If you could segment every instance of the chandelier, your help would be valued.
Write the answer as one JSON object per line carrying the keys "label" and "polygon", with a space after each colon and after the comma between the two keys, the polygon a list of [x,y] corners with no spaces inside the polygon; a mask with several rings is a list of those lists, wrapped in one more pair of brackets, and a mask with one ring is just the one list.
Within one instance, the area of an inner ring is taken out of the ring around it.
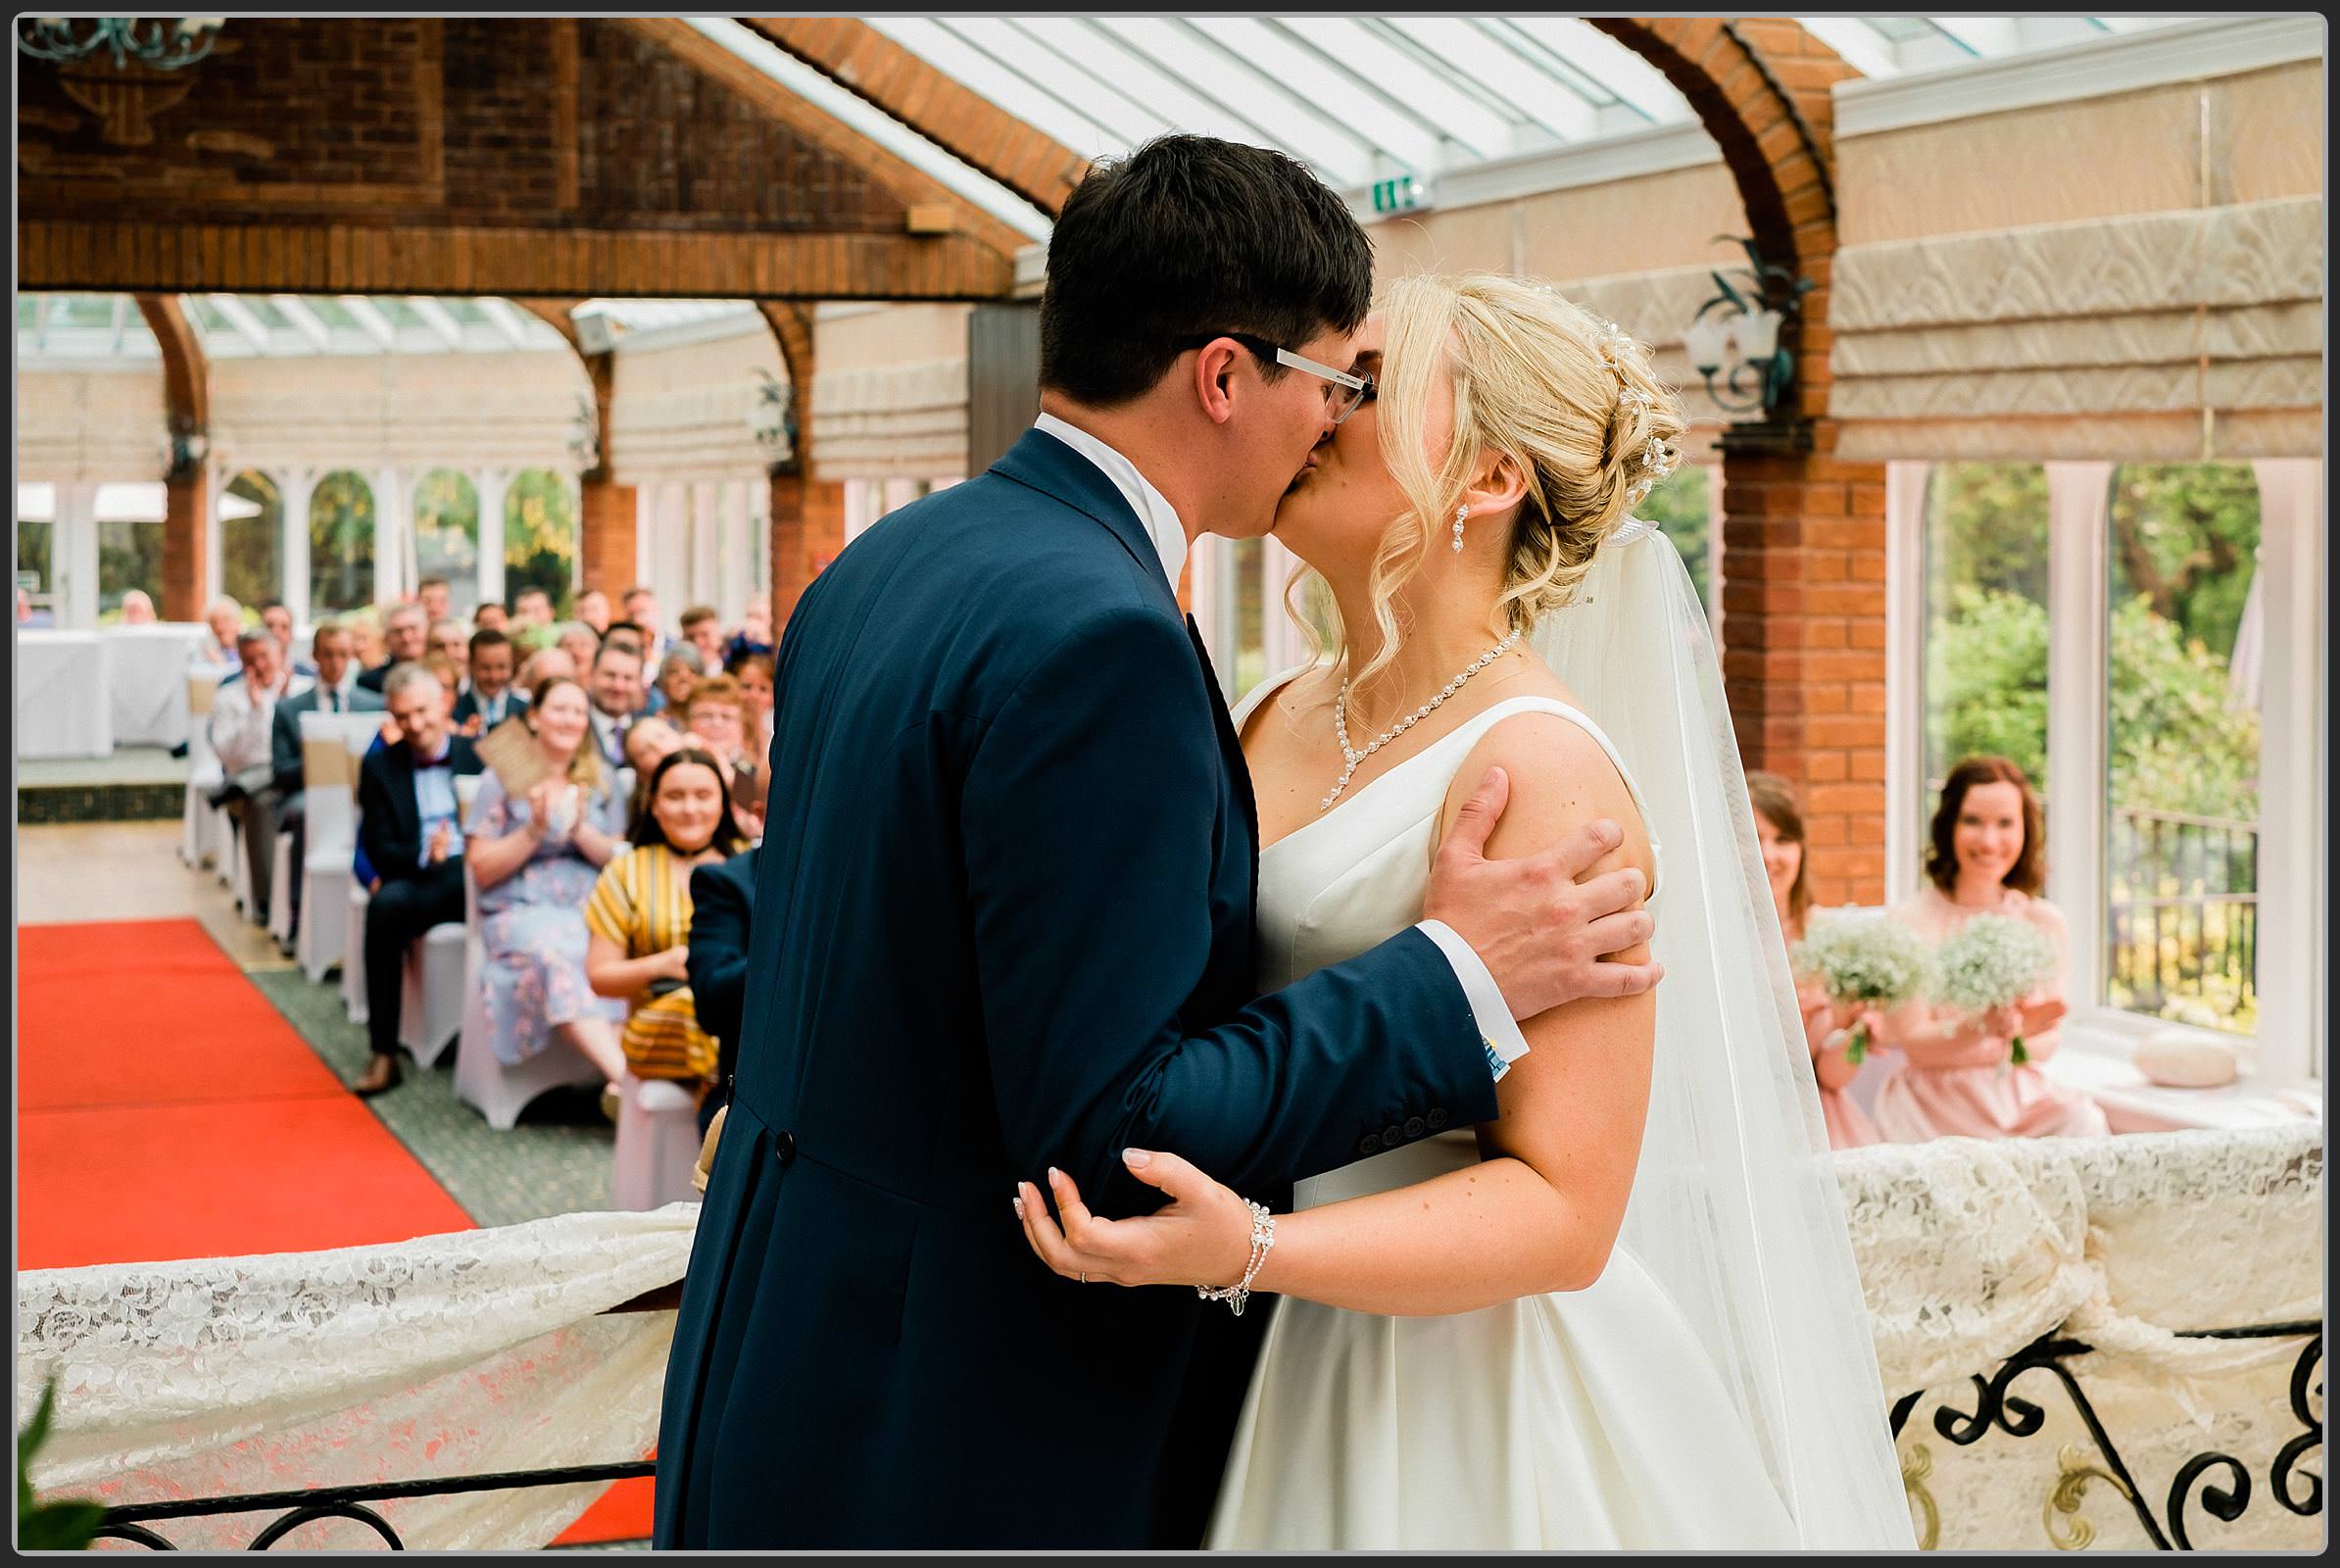
{"label": "chandelier", "polygon": [[127,69],[132,63],[167,70],[190,66],[206,58],[226,18],[19,18],[17,39],[20,52],[36,59],[69,65],[110,50],[116,69]]}

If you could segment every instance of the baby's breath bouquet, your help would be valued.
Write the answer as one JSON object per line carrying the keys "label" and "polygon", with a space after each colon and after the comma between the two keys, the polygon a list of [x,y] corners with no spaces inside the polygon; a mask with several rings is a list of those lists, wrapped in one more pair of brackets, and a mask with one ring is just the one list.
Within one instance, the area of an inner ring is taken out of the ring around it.
{"label": "baby's breath bouquet", "polygon": [[[1832,1003],[1890,1006],[1910,999],[1925,988],[1929,970],[1927,946],[1920,935],[1881,912],[1846,910],[1815,912],[1806,938],[1795,946],[1790,958],[1797,970],[1817,977]],[[1856,1025],[1845,1057],[1856,1064],[1864,1060],[1871,1043],[1865,1025]]]}
{"label": "baby's breath bouquet", "polygon": [[[2016,1004],[2028,996],[2053,973],[2056,957],[2053,944],[2044,932],[2025,920],[2006,915],[1978,914],[1942,942],[1935,953],[1933,999],[1946,1005],[1974,1012]],[[2029,1061],[2028,1054],[2020,1031],[2011,1041],[2011,1061],[2017,1065]]]}

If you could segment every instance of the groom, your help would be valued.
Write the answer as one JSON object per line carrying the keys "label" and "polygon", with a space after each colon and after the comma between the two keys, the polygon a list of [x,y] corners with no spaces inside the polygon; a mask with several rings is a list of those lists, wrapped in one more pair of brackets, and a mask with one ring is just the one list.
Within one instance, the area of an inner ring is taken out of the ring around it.
{"label": "groom", "polygon": [[1108,1214],[1151,1210],[1162,1199],[1123,1172],[1123,1147],[1174,1150],[1251,1197],[1287,1208],[1293,1180],[1496,1114],[1495,1079],[1527,1046],[1514,1021],[1583,996],[1646,990],[1656,969],[1597,962],[1649,933],[1631,872],[1574,882],[1618,837],[1614,825],[1529,861],[1479,858],[1502,787],[1482,790],[1434,876],[1423,924],[1272,996],[1253,995],[1256,831],[1247,772],[1213,673],[1172,586],[1199,531],[1257,537],[1349,391],[1333,378],[1370,302],[1370,245],[1339,197],[1280,154],[1180,135],[1088,175],[1053,230],[1042,320],[1043,417],[990,472],[897,513],[847,548],[803,596],[780,647],[767,836],[759,858],[735,1092],[706,1196],[671,1349],[658,1446],[658,1548],[1193,1547],[1200,1543],[1264,1313],[1242,1320],[1185,1291],[1084,1290],[1032,1259],[1010,1202],[1017,1179],[1058,1165]]}

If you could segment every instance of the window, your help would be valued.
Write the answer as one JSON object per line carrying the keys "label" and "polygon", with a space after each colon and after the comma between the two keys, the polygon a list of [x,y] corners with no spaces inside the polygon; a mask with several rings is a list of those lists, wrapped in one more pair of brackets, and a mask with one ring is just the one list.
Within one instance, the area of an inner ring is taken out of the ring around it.
{"label": "window", "polygon": [[417,578],[435,575],[446,579],[450,587],[450,608],[457,617],[466,617],[478,602],[479,555],[479,500],[476,488],[465,474],[442,467],[424,472],[414,486],[413,509]]}
{"label": "window", "polygon": [[222,492],[219,505],[221,590],[244,606],[254,607],[281,595],[282,502],[275,483],[263,473],[248,470],[235,475]]}
{"label": "window", "polygon": [[541,588],[550,596],[558,615],[568,614],[577,556],[578,527],[575,501],[568,480],[551,470],[538,468],[520,471],[513,479],[505,499],[505,578],[508,601],[516,602],[517,595],[529,588]]}
{"label": "window", "polygon": [[1637,515],[1659,527],[1681,552],[1699,601],[1711,619],[1716,602],[1715,546],[1712,513],[1712,470],[1705,466],[1685,464],[1658,483],[1635,511]]}
{"label": "window", "polygon": [[339,469],[320,478],[313,492],[310,513],[311,554],[311,606],[313,614],[347,612],[370,604],[374,590],[375,504],[370,487],[361,474]]}
{"label": "window", "polygon": [[17,531],[16,585],[25,590],[36,609],[52,609],[55,590],[54,564],[54,533],[55,490],[53,486],[20,484],[17,488],[16,527]]}
{"label": "window", "polygon": [[2038,791],[2048,788],[2048,498],[2045,468],[2038,465],[1952,464],[1934,466],[1927,483],[1925,524],[1924,727],[1926,746],[1926,817],[1930,820],[1942,779],[1960,760],[1976,755],[2001,755],[2021,765]]}
{"label": "window", "polygon": [[119,610],[122,597],[131,589],[143,590],[158,606],[164,602],[163,573],[167,504],[164,484],[156,483],[102,483],[96,487],[95,512],[99,550],[99,609],[101,615]]}
{"label": "window", "polygon": [[2258,483],[2247,465],[2129,466],[2114,473],[2110,498],[2104,969],[2104,1003],[2113,1007],[2248,1035],[2256,1030],[2260,722],[2265,586],[2256,567],[2261,528]]}
{"label": "window", "polygon": [[2327,730],[2322,465],[2311,459],[2236,464],[1889,465],[1888,897],[1903,897],[1920,883],[1925,831],[1941,766],[1964,751],[1996,748],[2025,764],[2036,755],[2048,808],[2048,893],[2071,928],[2072,1041],[2118,1052],[2150,1031],[2193,1028],[2241,1041],[2244,1071],[2276,1084],[2320,1077],[2328,1012],[2323,746]]}

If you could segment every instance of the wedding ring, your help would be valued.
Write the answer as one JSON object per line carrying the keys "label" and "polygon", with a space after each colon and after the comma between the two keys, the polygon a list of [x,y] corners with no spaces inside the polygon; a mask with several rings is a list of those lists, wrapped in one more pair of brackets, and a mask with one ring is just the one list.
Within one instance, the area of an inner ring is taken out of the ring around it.
{"label": "wedding ring", "polygon": [[1086,1273],[1081,1271],[1078,1276],[1079,1282],[1084,1284],[1088,1283]]}

